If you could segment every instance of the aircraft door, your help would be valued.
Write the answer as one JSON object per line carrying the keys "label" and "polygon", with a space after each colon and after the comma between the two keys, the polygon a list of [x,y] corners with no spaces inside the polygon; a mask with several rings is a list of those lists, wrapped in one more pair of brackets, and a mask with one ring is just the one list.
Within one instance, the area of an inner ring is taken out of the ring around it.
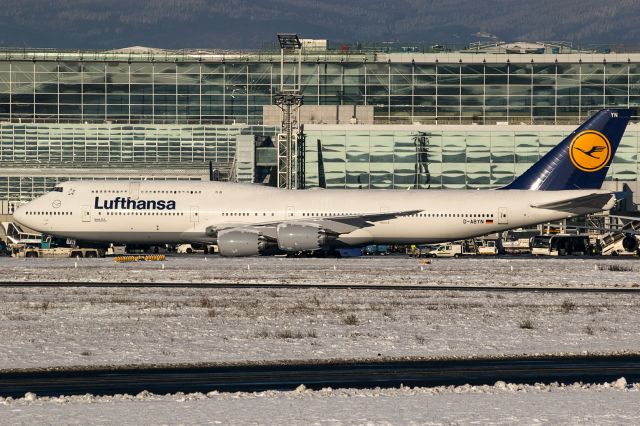
{"label": "aircraft door", "polygon": [[286,210],[286,219],[293,219],[295,216],[295,207],[293,206],[288,206]]}
{"label": "aircraft door", "polygon": [[83,205],[82,208],[82,222],[90,222],[91,220],[91,210],[89,206],[85,205]]}
{"label": "aircraft door", "polygon": [[191,206],[190,209],[190,219],[193,224],[194,222],[194,224],[199,222],[199,207],[197,206]]}
{"label": "aircraft door", "polygon": [[134,200],[138,200],[139,199],[140,189],[140,182],[130,182],[129,193],[130,197]]}
{"label": "aircraft door", "polygon": [[508,209],[505,207],[500,207],[498,210],[498,223],[501,224],[508,224]]}

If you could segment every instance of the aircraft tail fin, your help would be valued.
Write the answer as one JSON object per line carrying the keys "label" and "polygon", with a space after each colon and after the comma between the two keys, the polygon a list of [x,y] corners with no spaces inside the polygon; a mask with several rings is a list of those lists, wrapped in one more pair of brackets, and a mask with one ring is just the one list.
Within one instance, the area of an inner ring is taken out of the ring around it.
{"label": "aircraft tail fin", "polygon": [[599,111],[586,121],[523,174],[517,178],[510,184],[500,189],[535,190],[543,190],[600,189],[625,130],[632,113],[631,109],[618,109],[610,108]]}

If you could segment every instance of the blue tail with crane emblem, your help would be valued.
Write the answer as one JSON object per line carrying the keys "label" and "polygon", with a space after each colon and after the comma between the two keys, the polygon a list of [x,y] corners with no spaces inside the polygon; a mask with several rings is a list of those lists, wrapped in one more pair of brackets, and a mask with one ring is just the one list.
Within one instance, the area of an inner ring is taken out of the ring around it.
{"label": "blue tail with crane emblem", "polygon": [[502,189],[507,190],[542,190],[546,191],[582,189],[600,189],[619,144],[632,114],[632,109],[602,109],[585,122],[524,173]]}

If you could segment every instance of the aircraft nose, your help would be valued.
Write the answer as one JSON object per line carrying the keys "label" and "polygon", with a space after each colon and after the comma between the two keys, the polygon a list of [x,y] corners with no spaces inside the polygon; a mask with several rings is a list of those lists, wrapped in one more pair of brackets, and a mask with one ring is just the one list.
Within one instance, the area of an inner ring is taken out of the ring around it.
{"label": "aircraft nose", "polygon": [[14,220],[20,224],[27,226],[26,225],[26,216],[27,218],[26,211],[26,207],[24,206],[20,206],[14,211],[13,216]]}

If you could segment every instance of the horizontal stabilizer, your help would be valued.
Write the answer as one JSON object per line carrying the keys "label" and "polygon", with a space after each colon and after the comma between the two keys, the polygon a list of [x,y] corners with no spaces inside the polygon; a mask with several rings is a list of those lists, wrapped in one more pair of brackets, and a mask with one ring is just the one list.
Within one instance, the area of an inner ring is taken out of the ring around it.
{"label": "horizontal stabilizer", "polygon": [[531,205],[531,207],[545,209],[569,212],[579,214],[584,210],[585,213],[592,212],[597,209],[606,210],[612,208],[615,201],[614,195],[610,193],[602,193],[598,194],[591,194],[584,196],[563,200],[548,203]]}

